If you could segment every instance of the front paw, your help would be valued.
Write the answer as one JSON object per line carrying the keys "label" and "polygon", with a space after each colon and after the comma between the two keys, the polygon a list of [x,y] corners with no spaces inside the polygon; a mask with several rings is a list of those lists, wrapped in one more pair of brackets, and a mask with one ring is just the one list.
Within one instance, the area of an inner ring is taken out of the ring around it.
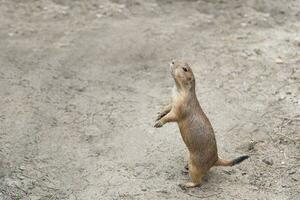
{"label": "front paw", "polygon": [[158,113],[158,115],[156,119],[157,122],[159,120],[166,115],[166,113],[165,112],[162,112]]}
{"label": "front paw", "polygon": [[156,121],[155,125],[154,126],[155,128],[159,128],[163,126],[163,123],[160,121]]}

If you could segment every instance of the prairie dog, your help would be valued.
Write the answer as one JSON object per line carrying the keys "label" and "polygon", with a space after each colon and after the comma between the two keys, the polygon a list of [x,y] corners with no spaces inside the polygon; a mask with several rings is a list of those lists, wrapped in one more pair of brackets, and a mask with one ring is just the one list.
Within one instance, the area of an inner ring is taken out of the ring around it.
{"label": "prairie dog", "polygon": [[159,115],[154,126],[154,127],[158,128],[169,122],[177,122],[182,138],[188,149],[189,153],[189,160],[188,164],[189,174],[192,180],[184,184],[180,184],[181,187],[195,187],[201,185],[202,178],[209,169],[213,166],[232,166],[241,162],[250,156],[242,156],[232,160],[223,160],[218,157],[217,146],[213,129],[211,124],[201,107],[198,101],[195,91],[195,79],[191,68],[189,64],[181,61],[172,61],[170,65],[172,76],[175,82],[175,85],[172,92],[172,101]]}

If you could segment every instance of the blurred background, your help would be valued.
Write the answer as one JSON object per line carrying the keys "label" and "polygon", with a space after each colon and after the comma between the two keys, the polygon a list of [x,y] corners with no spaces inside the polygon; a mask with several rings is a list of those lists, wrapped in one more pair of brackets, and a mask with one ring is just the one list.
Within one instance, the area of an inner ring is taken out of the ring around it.
{"label": "blurred background", "polygon": [[[300,10],[300,0],[294,0],[140,0],[0,0],[0,199],[23,199],[27,200],[50,199],[92,200],[97,199],[262,199],[299,199],[300,165]],[[176,124],[169,124],[160,129],[153,129],[156,113],[170,100],[173,83],[168,64],[172,59],[183,59],[191,63],[196,79],[196,88],[199,101],[214,126],[220,156],[229,159],[244,154],[251,155],[250,159],[233,168],[212,168],[201,187],[183,191],[177,185],[190,178],[181,172],[186,162],[187,153]]]}

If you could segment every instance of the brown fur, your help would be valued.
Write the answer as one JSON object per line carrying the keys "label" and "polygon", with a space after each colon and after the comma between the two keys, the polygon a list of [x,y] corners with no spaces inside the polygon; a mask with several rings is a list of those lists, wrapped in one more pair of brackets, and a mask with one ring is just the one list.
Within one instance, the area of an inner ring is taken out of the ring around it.
{"label": "brown fur", "polygon": [[248,157],[246,156],[230,161],[218,159],[217,147],[214,132],[211,124],[202,109],[197,99],[195,91],[195,79],[191,67],[186,63],[179,61],[172,61],[171,65],[171,73],[175,81],[175,85],[172,96],[172,102],[160,113],[154,126],[158,128],[169,122],[177,122],[179,127],[182,138],[189,151],[189,161],[188,165],[189,171],[192,181],[182,185],[185,187],[194,187],[200,185],[202,178],[209,169],[213,166],[231,166],[241,162]]}

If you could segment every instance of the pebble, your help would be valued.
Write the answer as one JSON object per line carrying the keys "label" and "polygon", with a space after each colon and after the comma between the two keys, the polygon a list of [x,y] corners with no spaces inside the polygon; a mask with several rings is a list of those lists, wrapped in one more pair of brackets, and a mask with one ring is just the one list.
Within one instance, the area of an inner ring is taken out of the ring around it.
{"label": "pebble", "polygon": [[295,174],[297,172],[294,170],[292,170],[287,173],[290,175]]}
{"label": "pebble", "polygon": [[243,27],[247,26],[247,23],[241,23],[240,25]]}
{"label": "pebble", "polygon": [[252,141],[252,143],[251,141],[248,145],[248,151],[249,151],[253,150],[256,143]]}
{"label": "pebble", "polygon": [[269,165],[273,165],[273,160],[269,158],[266,158],[262,160],[265,164]]}
{"label": "pebble", "polygon": [[25,177],[21,175],[16,176],[19,178],[17,179],[24,180]]}
{"label": "pebble", "polygon": [[297,179],[293,177],[292,176],[292,180],[296,182],[299,180]]}
{"label": "pebble", "polygon": [[274,61],[278,64],[283,64],[284,63],[282,59],[278,58]]}
{"label": "pebble", "polygon": [[102,18],[104,16],[101,14],[96,14],[97,19],[98,18]]}
{"label": "pebble", "polygon": [[261,55],[262,53],[263,52],[259,49],[254,49],[254,51],[257,55]]}

